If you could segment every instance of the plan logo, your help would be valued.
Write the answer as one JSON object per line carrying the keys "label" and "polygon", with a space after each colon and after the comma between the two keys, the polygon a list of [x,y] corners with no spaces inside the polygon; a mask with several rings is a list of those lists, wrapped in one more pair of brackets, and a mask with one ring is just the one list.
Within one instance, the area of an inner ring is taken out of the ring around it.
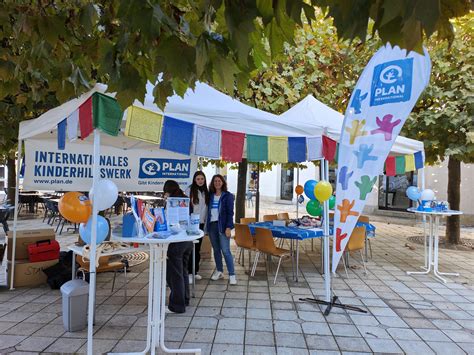
{"label": "plan logo", "polygon": [[413,58],[407,58],[407,59],[392,61],[375,66],[372,82],[370,106],[375,106],[390,103],[405,102],[410,100],[411,95],[413,66]]}
{"label": "plan logo", "polygon": [[143,158],[140,158],[139,178],[143,179],[156,178],[178,179],[181,178],[189,178],[190,174],[191,160],[189,159],[182,160],[174,159]]}

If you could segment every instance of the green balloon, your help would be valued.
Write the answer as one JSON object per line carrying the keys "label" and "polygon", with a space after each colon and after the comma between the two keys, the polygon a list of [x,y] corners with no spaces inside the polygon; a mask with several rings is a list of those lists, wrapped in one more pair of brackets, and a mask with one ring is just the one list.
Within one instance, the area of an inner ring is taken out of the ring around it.
{"label": "green balloon", "polygon": [[311,200],[307,203],[306,207],[306,211],[307,211],[309,215],[314,216],[321,216],[323,212],[323,209],[318,200]]}
{"label": "green balloon", "polygon": [[336,202],[336,198],[334,195],[330,197],[329,202],[329,209],[334,209]]}

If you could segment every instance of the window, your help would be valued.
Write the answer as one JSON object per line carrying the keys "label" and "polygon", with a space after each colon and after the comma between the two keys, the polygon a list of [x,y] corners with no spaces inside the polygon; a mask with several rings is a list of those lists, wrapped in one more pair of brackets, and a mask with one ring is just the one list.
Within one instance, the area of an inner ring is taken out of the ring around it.
{"label": "window", "polygon": [[406,189],[410,186],[417,185],[417,175],[413,172],[407,172],[407,173],[400,175],[393,176],[379,175],[379,202],[378,204],[380,209],[396,210],[403,211],[413,206],[412,202],[406,195]]}

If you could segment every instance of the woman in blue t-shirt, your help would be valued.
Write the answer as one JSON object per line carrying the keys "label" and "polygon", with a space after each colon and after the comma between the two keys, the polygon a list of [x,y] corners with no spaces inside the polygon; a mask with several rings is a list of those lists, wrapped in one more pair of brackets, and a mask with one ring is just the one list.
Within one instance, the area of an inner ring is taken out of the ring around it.
{"label": "woman in blue t-shirt", "polygon": [[226,263],[229,275],[229,282],[232,286],[237,284],[234,267],[233,257],[230,250],[230,243],[231,231],[234,227],[233,219],[234,217],[234,197],[231,193],[227,191],[227,184],[222,175],[214,175],[211,181],[209,188],[210,195],[208,208],[207,221],[206,225],[213,250],[216,266],[216,270],[211,277],[211,280],[217,280],[224,277],[223,272],[222,254]]}

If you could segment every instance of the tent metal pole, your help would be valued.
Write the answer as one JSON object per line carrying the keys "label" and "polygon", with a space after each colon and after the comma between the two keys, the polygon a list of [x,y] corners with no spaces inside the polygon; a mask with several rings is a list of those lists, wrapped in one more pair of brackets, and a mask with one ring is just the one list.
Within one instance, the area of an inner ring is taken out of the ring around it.
{"label": "tent metal pole", "polygon": [[[330,239],[329,230],[329,202],[327,199],[324,203],[324,271],[325,291],[325,295],[326,295],[325,299],[327,302],[331,302],[331,285],[330,262],[330,250],[329,243]],[[329,182],[329,162],[326,160],[321,161],[324,165],[324,180]]]}
{"label": "tent metal pole", "polygon": [[260,200],[260,164],[261,163],[257,162],[257,172],[256,191],[256,197],[255,212],[255,216],[257,223],[259,220]]}
{"label": "tent metal pole", "polygon": [[[426,222],[426,215],[424,214],[422,215],[423,227],[424,247],[424,269],[428,268],[429,264],[427,249],[427,243]],[[418,170],[421,174],[421,190],[423,191],[425,188],[425,169],[424,167]]]}
{"label": "tent metal pole", "polygon": [[[299,218],[299,208],[298,195],[296,195],[296,218]],[[299,178],[300,172],[299,165],[297,165],[297,185],[299,185]]]}
{"label": "tent metal pole", "polygon": [[[91,234],[89,267],[90,275],[88,309],[88,327],[87,350],[87,354],[92,355],[93,353],[93,329],[94,321],[95,303],[96,281],[96,250],[98,210],[97,205],[93,200],[93,205]],[[99,178],[100,142],[100,133],[98,129],[94,129],[94,134],[93,168],[93,181],[92,188],[94,195]]]}
{"label": "tent metal pole", "polygon": [[13,228],[12,247],[11,275],[10,282],[10,290],[14,290],[14,277],[15,269],[16,245],[17,227],[19,208],[19,193],[20,179],[22,152],[22,146],[23,140],[18,140],[17,158],[16,175],[15,199],[14,220]]}

